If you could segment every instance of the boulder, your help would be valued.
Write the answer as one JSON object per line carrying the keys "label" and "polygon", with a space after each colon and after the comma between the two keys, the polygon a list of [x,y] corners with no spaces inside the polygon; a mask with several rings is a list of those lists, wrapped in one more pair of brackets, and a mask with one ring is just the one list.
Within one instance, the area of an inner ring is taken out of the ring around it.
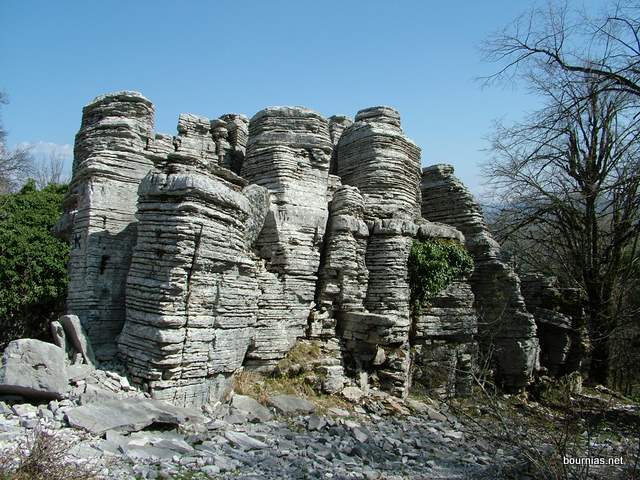
{"label": "boulder", "polygon": [[0,394],[19,395],[29,398],[40,399],[60,399],[64,397],[68,385],[65,364],[65,351],[56,345],[33,339],[21,339],[10,342],[4,350],[0,367]]}
{"label": "boulder", "polygon": [[51,334],[55,345],[65,350],[66,352],[67,346],[66,335],[63,327],[60,322],[56,321],[52,321],[50,325]]}
{"label": "boulder", "polygon": [[268,408],[262,405],[254,399],[248,396],[235,394],[233,398],[231,405],[242,412],[246,412],[249,421],[254,421],[265,422],[271,420],[273,417]]}
{"label": "boulder", "polygon": [[181,426],[188,422],[203,422],[204,418],[198,411],[171,405],[164,402],[148,399],[129,398],[125,399],[113,399],[69,409],[66,413],[65,417],[70,426],[87,431],[93,434],[99,435],[110,430],[117,430],[123,432],[139,431],[146,427],[155,423],[166,425]]}
{"label": "boulder", "polygon": [[279,412],[283,414],[312,413],[316,410],[314,404],[304,399],[291,395],[277,395],[270,397],[267,401],[268,404],[273,407]]}

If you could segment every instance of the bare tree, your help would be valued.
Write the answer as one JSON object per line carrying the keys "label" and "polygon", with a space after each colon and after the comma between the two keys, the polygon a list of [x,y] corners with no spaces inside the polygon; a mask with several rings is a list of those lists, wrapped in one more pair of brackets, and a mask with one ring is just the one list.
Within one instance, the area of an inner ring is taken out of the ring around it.
{"label": "bare tree", "polygon": [[[18,147],[12,150],[7,149],[6,140],[7,133],[0,122],[0,193],[8,193],[14,190],[24,183],[27,178],[33,171],[33,161],[30,149],[26,147]],[[6,104],[7,100],[6,95],[0,91],[0,104]]]}
{"label": "bare tree", "polygon": [[610,339],[615,332],[624,330],[629,319],[638,323],[638,303],[629,301],[630,292],[637,291],[638,236],[639,230],[639,187],[640,151],[638,146],[640,110],[640,2],[610,3],[602,13],[572,10],[567,2],[548,2],[544,8],[535,7],[483,43],[484,58],[499,65],[494,73],[484,78],[485,84],[520,77],[533,92],[542,95],[546,107],[519,124],[511,126],[497,125],[492,145],[495,155],[486,172],[494,181],[502,211],[495,222],[503,241],[515,246],[519,262],[532,269],[558,274],[564,281],[581,287],[587,299],[588,323],[593,346],[591,375],[595,380],[604,381],[608,370]]}
{"label": "bare tree", "polygon": [[490,37],[482,46],[486,59],[499,65],[498,71],[483,79],[489,83],[493,81],[520,75],[534,80],[540,72],[548,68],[561,70],[570,75],[570,80],[576,82],[597,80],[598,89],[626,92],[635,97],[640,97],[640,2],[626,2],[612,3],[606,11],[597,15],[571,10],[567,3],[548,3],[545,8],[533,8],[506,28]]}
{"label": "bare tree", "polygon": [[557,273],[568,283],[581,287],[587,300],[587,322],[593,348],[590,376],[595,380],[604,382],[608,373],[609,337],[622,318],[620,308],[621,302],[616,293],[624,291],[624,281],[630,277],[633,263],[628,258],[630,250],[635,257],[640,232],[640,125],[634,119],[637,110],[629,92],[602,89],[602,79],[596,76],[589,82],[572,82],[556,67],[556,76],[550,75],[545,87],[538,81],[546,75],[538,75],[536,87],[543,91],[546,106],[523,122],[509,127],[498,125],[492,142],[493,158],[486,166],[486,172],[498,194],[501,211],[498,233],[502,240],[512,240],[523,249],[526,262],[536,268]]}
{"label": "bare tree", "polygon": [[36,182],[37,189],[41,189],[50,184],[59,184],[64,183],[68,180],[63,176],[65,156],[60,152],[52,151],[35,162],[33,173],[33,177]]}

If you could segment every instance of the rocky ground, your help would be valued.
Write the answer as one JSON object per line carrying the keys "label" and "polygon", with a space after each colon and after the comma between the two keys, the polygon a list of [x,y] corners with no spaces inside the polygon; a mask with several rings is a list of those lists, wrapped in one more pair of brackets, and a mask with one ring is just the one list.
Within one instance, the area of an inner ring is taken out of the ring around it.
{"label": "rocky ground", "polygon": [[[221,404],[196,419],[189,419],[177,425],[179,414],[169,407],[163,418],[139,428],[150,420],[127,414],[129,403],[123,399],[100,419],[99,409],[104,408],[105,402],[77,407],[69,400],[36,406],[31,404],[0,404],[0,445],[6,453],[17,444],[39,435],[53,435],[49,440],[69,445],[66,462],[89,465],[104,478],[292,478],[364,478],[368,479],[435,478],[500,478],[500,472],[522,464],[508,448],[465,434],[465,428],[453,414],[441,412],[425,403],[410,401],[404,404],[390,397],[366,401],[366,409],[357,405],[351,412],[336,406],[320,413],[313,404],[301,398],[285,395],[270,397],[268,408],[245,396],[235,395],[230,404]],[[108,421],[121,424],[118,428],[109,428]],[[78,415],[83,407],[85,416]],[[118,422],[118,415],[126,417]]]}
{"label": "rocky ground", "polygon": [[[32,353],[13,365],[13,388],[4,384],[0,401],[0,480],[190,479],[209,478],[298,479],[439,479],[633,478],[638,472],[638,442],[640,438],[639,406],[604,388],[573,392],[550,380],[519,396],[491,393],[479,382],[471,397],[443,402],[424,397],[402,400],[372,388],[362,390],[352,383],[330,395],[318,393],[313,371],[300,367],[314,362],[296,362],[295,354],[279,364],[278,373],[267,377],[246,371],[235,377],[234,389],[224,401],[195,410],[152,399],[129,383],[120,364],[104,364],[97,368],[78,357],[62,374],[38,360],[38,343],[19,351]],[[595,468],[561,464],[563,456],[574,458],[590,457],[621,458],[622,464]],[[46,395],[57,395],[59,400],[45,400]]]}

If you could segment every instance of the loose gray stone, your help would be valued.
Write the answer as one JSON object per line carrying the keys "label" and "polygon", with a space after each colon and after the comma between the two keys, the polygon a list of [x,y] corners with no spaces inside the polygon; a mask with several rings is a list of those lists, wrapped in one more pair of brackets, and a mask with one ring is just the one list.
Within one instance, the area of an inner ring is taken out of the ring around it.
{"label": "loose gray stone", "polygon": [[68,348],[65,331],[60,322],[56,321],[52,321],[50,325],[51,334],[55,345],[61,348],[66,351]]}
{"label": "loose gray stone", "polygon": [[12,409],[13,413],[22,418],[33,418],[37,417],[38,409],[36,406],[29,404],[17,404],[12,406],[11,411]]}
{"label": "loose gray stone", "polygon": [[127,432],[140,430],[154,423],[166,424],[176,426],[183,425],[189,422],[202,422],[204,417],[196,411],[174,406],[161,401],[126,398],[128,399],[116,399],[73,408],[67,410],[65,417],[70,426],[88,431],[94,434],[101,434],[109,430],[118,429],[116,430]]}
{"label": "loose gray stone", "polygon": [[315,405],[307,400],[291,395],[277,395],[268,398],[267,403],[278,411],[283,414],[306,413],[311,413],[315,411]]}
{"label": "loose gray stone", "polygon": [[307,425],[309,430],[320,430],[325,427],[327,423],[324,418],[317,415],[311,415],[308,420]]}
{"label": "loose gray stone", "polygon": [[63,349],[55,345],[32,339],[23,339],[10,342],[6,347],[2,356],[0,368],[0,394],[20,395],[29,398],[52,399],[62,399],[66,393],[67,387],[67,374],[65,366],[65,353]]}
{"label": "loose gray stone", "polygon": [[428,406],[426,406],[425,411],[429,418],[436,421],[443,422],[447,421],[447,417],[440,412]]}
{"label": "loose gray stone", "polygon": [[154,447],[171,450],[180,453],[185,454],[193,452],[194,448],[188,443],[185,440],[177,438],[166,438],[158,441],[154,441],[153,444]]}
{"label": "loose gray stone", "polygon": [[368,436],[361,428],[356,427],[352,429],[352,432],[355,439],[362,443],[363,443],[367,441],[369,437]]}
{"label": "loose gray stone", "polygon": [[86,379],[91,373],[93,369],[92,365],[86,364],[81,364],[77,365],[71,365],[67,367],[68,382],[77,382]]}
{"label": "loose gray stone", "polygon": [[235,394],[232,400],[231,405],[239,410],[247,413],[249,421],[254,421],[265,422],[270,421],[273,417],[268,408],[262,405],[254,399],[248,396]]}
{"label": "loose gray stone", "polygon": [[82,355],[85,363],[92,366],[95,365],[95,357],[91,343],[77,315],[64,315],[58,319],[76,351]]}
{"label": "loose gray stone", "polygon": [[225,437],[226,439],[244,449],[250,450],[261,449],[268,447],[265,443],[255,439],[244,433],[231,431],[230,430],[225,432]]}
{"label": "loose gray stone", "polygon": [[364,396],[364,392],[360,388],[356,387],[345,387],[341,392],[342,396],[343,396],[348,400],[352,402],[357,402]]}

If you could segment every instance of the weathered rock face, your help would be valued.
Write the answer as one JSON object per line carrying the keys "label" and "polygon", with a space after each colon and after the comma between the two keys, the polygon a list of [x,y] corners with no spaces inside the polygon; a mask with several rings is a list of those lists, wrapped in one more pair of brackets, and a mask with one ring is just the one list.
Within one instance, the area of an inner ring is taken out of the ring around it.
{"label": "weathered rock face", "polygon": [[400,117],[398,112],[388,107],[373,107],[359,111],[355,118],[355,123],[344,130],[337,145],[337,174],[342,178],[342,184],[357,186],[365,201],[365,215],[366,219],[383,218],[405,218],[412,219],[420,217],[419,188],[415,188],[420,183],[420,149],[404,135],[400,127]]}
{"label": "weathered rock face", "polygon": [[331,337],[335,336],[335,322],[344,312],[363,311],[368,281],[368,272],[365,262],[365,256],[369,231],[363,219],[364,201],[357,188],[343,185],[336,192],[330,205],[330,216],[328,222],[323,255],[316,294],[317,309],[312,318],[318,322],[311,322],[312,336],[319,335]]}
{"label": "weathered rock face", "polygon": [[560,289],[555,277],[538,274],[527,274],[521,277],[522,292],[528,310],[535,317],[540,345],[540,362],[542,366],[547,368],[551,375],[560,376],[580,370],[586,352],[587,346],[583,344],[584,340],[585,316],[582,306],[582,300],[578,290],[566,288]]}
{"label": "weathered rock face", "polygon": [[152,103],[136,92],[120,92],[99,97],[83,109],[82,124],[75,141],[73,175],[66,204],[66,213],[61,223],[66,225],[71,244],[67,309],[78,316],[87,332],[98,358],[111,358],[115,353],[115,338],[123,327],[125,316],[125,291],[126,279],[136,235],[135,218],[138,184],[153,165],[143,152],[152,135],[154,109]]}
{"label": "weathered rock face", "polygon": [[329,131],[333,149],[330,167],[330,174],[337,174],[337,161],[338,143],[345,129],[353,124],[353,122],[349,117],[338,115],[329,117]]}
{"label": "weathered rock face", "polygon": [[65,365],[65,350],[55,345],[32,339],[21,339],[10,342],[4,350],[0,365],[0,394],[21,395],[32,398],[51,399],[59,399],[63,397],[67,389],[67,375]]}
{"label": "weathered rock face", "polygon": [[146,383],[155,398],[170,400],[181,405],[200,405],[220,396],[233,372],[241,366],[252,337],[257,314],[257,286],[255,261],[250,254],[251,237],[261,228],[268,206],[264,194],[260,203],[260,187],[252,186],[253,203],[241,190],[245,182],[228,171],[224,179],[203,169],[192,154],[172,153],[162,171],[149,173],[140,185],[138,208],[138,237],[127,281],[127,320],[119,341],[120,351],[130,373],[138,383]]}
{"label": "weathered rock face", "polygon": [[[476,305],[487,319],[506,306],[509,316],[497,336],[502,377],[509,386],[525,382],[537,346],[531,336],[536,330],[520,296],[517,278],[498,258],[499,251],[470,196],[449,179],[423,182],[422,189],[427,195],[421,209],[430,222],[421,217],[420,149],[402,133],[399,113],[387,106],[360,110],[352,123],[346,116],[327,119],[302,107],[271,107],[257,113],[249,123],[243,115],[227,114],[215,119],[181,113],[176,136],[153,133],[153,105],[137,93],[126,92],[100,97],[86,108],[77,141],[72,189],[58,231],[73,243],[68,310],[80,320],[52,326],[58,343],[66,348],[70,339],[88,363],[93,363],[89,346],[94,345],[98,363],[118,351],[131,380],[155,397],[183,406],[197,406],[223,397],[234,373],[241,367],[271,371],[301,337],[311,337],[327,352],[322,388],[331,392],[343,391],[345,370],[352,378],[349,393],[366,391],[371,384],[404,398],[413,381],[436,393],[467,394],[476,350]],[[478,264],[470,283],[463,277],[439,294],[420,317],[412,314],[407,263],[414,240],[444,239],[467,243]],[[72,333],[87,334],[90,344],[78,344]],[[502,295],[509,301],[482,300]]]}
{"label": "weathered rock face", "polygon": [[453,174],[453,167],[446,165],[435,165],[424,169],[421,183],[422,197],[422,214],[428,220],[446,223],[459,229],[465,236],[465,245],[475,259],[475,269],[470,280],[475,297],[478,316],[479,339],[485,352],[494,349],[498,377],[506,388],[521,388],[527,383],[538,362],[538,344],[533,316],[527,311],[520,290],[520,282],[512,268],[500,259],[500,247],[492,237],[485,222],[480,208],[464,185]]}
{"label": "weathered rock face", "polygon": [[249,364],[255,367],[271,367],[293,346],[297,337],[303,336],[314,298],[322,242],[328,214],[326,203],[329,163],[332,150],[327,121],[315,112],[299,107],[272,107],[257,113],[251,120],[249,127],[249,139],[242,174],[248,181],[267,188],[272,198],[271,207],[263,229],[255,244],[255,251],[265,262],[264,270],[259,274],[259,287],[262,291],[256,328],[256,335],[248,356]]}
{"label": "weathered rock face", "polygon": [[465,396],[470,394],[472,385],[472,376],[477,347],[475,336],[477,332],[477,319],[474,307],[474,296],[467,279],[461,279],[451,284],[432,299],[429,307],[415,320],[412,340],[413,368],[413,376],[412,381],[415,387],[425,390],[430,396],[438,395],[447,396]]}
{"label": "weathered rock face", "polygon": [[[226,139],[229,148],[223,149],[218,148],[218,153],[222,160],[220,164],[240,175],[246,152],[246,147],[248,140],[248,130],[249,122],[246,116],[239,114],[230,114],[221,115],[220,120],[225,123],[225,128],[219,128],[214,131],[214,136]],[[223,145],[222,140],[218,144]]]}

